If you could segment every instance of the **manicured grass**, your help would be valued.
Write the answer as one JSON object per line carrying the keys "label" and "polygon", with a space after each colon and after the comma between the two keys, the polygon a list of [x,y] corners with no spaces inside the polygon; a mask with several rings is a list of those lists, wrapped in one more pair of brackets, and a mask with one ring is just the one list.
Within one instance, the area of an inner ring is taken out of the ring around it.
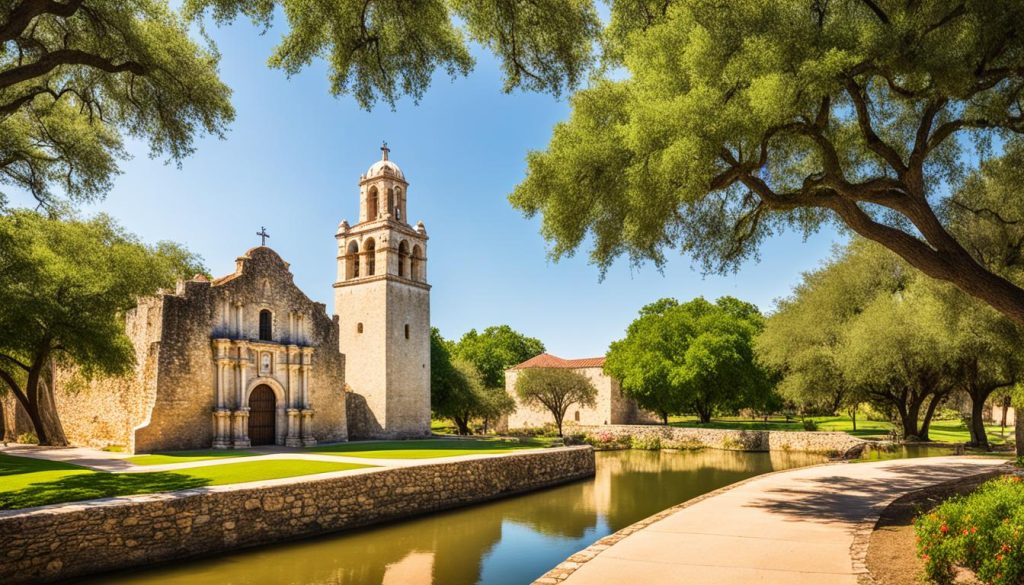
{"label": "manicured grass", "polygon": [[173,472],[123,473],[116,474],[90,470],[76,465],[0,454],[0,509],[12,509],[99,498],[181,490],[193,488],[283,478],[370,467],[366,465],[318,461],[292,460],[249,461],[178,470]]}
{"label": "manicured grass", "polygon": [[550,446],[556,439],[536,438],[517,442],[495,439],[436,439],[359,442],[322,445],[311,448],[310,451],[354,457],[398,459],[421,459],[476,454],[495,454]]}
{"label": "manicured grass", "polygon": [[208,449],[159,453],[139,455],[127,458],[124,460],[137,465],[145,466],[192,462],[224,458],[226,459],[259,455],[259,453],[244,450],[222,449]]}
{"label": "manicured grass", "polygon": [[[779,430],[800,431],[805,430],[800,419],[792,419],[787,422],[783,417],[770,417],[768,423],[761,420],[753,421],[749,418],[731,417],[716,418],[706,425],[701,425],[695,417],[670,417],[671,426],[728,429],[757,430]],[[853,430],[853,425],[849,416],[833,416],[831,417],[808,417],[816,422],[820,431],[841,431],[863,438],[886,438],[892,426],[891,422],[871,421],[858,417],[857,430]],[[938,442],[963,443],[970,441],[969,430],[958,420],[936,420],[931,423],[929,434],[930,440]],[[999,425],[987,425],[988,437],[991,444],[1002,444],[1013,435],[1013,428],[1008,426],[1006,436],[1001,433]]]}

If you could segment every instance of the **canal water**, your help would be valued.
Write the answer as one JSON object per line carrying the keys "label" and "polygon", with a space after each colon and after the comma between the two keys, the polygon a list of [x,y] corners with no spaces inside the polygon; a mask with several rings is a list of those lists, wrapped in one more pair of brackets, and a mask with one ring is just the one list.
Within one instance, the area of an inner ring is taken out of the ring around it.
{"label": "canal water", "polygon": [[119,585],[526,585],[577,551],[607,535],[677,503],[758,474],[823,462],[823,457],[799,453],[747,453],[711,450],[676,452],[640,451],[597,452],[596,478],[507,499],[355,531],[221,555],[208,559],[161,565],[151,569],[103,575],[87,582],[92,584]]}

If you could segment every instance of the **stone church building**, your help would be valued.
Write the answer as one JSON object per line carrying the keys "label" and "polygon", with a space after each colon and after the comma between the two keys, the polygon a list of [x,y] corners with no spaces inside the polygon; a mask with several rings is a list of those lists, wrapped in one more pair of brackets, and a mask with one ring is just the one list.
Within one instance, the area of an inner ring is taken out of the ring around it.
{"label": "stone church building", "polygon": [[342,220],[336,233],[338,272],[334,285],[335,315],[329,317],[325,304],[312,301],[295,285],[288,264],[268,246],[254,247],[238,258],[234,272],[211,281],[200,275],[178,285],[177,290],[145,298],[126,316],[126,331],[136,352],[136,368],[127,376],[86,380],[73,370],[57,372],[57,409],[70,444],[96,447],[121,446],[133,452],[210,448],[244,448],[261,445],[307,446],[350,439],[425,436],[430,434],[429,286],[426,277],[426,233],[422,221],[413,227],[407,223],[408,182],[400,168],[389,158],[385,144],[382,158],[359,179],[360,217],[353,226]]}

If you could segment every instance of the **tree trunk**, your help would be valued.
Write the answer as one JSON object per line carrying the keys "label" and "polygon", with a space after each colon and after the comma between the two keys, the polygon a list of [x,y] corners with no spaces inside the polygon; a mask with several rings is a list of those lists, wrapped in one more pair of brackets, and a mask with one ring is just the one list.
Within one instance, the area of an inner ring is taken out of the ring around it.
{"label": "tree trunk", "polygon": [[669,422],[668,420],[669,416],[667,412],[662,412],[661,415],[663,425],[667,426]]}
{"label": "tree trunk", "polygon": [[1022,413],[1015,411],[1015,448],[1017,457],[1020,458],[1024,457],[1024,416],[1021,416]]}
{"label": "tree trunk", "polygon": [[918,421],[920,410],[921,400],[915,398],[909,403],[901,404],[896,407],[899,414],[901,425],[903,428],[903,436],[904,440],[911,438],[919,439]]}
{"label": "tree trunk", "polygon": [[39,382],[38,397],[40,417],[46,429],[46,433],[50,445],[57,446],[68,446],[68,442],[59,417],[54,394],[56,386],[56,374],[55,365],[51,359],[47,375],[41,377]]}
{"label": "tree trunk", "polygon": [[975,390],[975,392],[969,392],[972,402],[970,427],[971,445],[982,448],[987,451],[989,448],[983,417],[984,399],[988,394]]}
{"label": "tree trunk", "polygon": [[22,403],[32,423],[40,446],[46,446],[50,444],[46,429],[39,411],[37,404]]}
{"label": "tree trunk", "polygon": [[934,394],[926,410],[926,412],[919,429],[919,438],[923,441],[930,441],[930,424],[937,408],[945,398],[945,393],[942,394]]}
{"label": "tree trunk", "polygon": [[901,210],[924,235],[928,244],[907,233],[877,222],[853,200],[839,199],[831,207],[852,230],[862,236],[886,247],[928,276],[951,283],[964,292],[984,302],[1020,325],[1024,326],[1024,290],[1002,277],[985,268],[966,251],[959,242],[948,233],[938,220],[926,199],[922,197],[906,201],[913,207]]}
{"label": "tree trunk", "polygon": [[700,424],[708,424],[711,420],[711,413],[710,409],[704,409],[700,407],[696,407],[697,412]]}
{"label": "tree trunk", "polygon": [[1007,423],[1007,419],[1008,409],[1011,405],[1011,396],[1005,396],[1002,402],[1001,425],[1003,431],[1005,434],[1005,428]]}
{"label": "tree trunk", "polygon": [[468,423],[468,419],[464,417],[453,417],[453,421],[455,422],[459,435],[469,435],[470,431]]}
{"label": "tree trunk", "polygon": [[852,424],[852,430],[855,431],[857,430],[857,406],[854,406],[850,412]]}

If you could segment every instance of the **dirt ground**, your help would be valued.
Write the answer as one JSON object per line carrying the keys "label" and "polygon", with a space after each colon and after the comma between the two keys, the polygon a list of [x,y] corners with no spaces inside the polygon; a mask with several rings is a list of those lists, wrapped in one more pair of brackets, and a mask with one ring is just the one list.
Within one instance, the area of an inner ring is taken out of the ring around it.
{"label": "dirt ground", "polygon": [[[943,484],[905,496],[897,500],[884,511],[876,525],[870,539],[866,562],[872,576],[879,585],[923,585],[924,561],[917,556],[915,532],[912,523],[914,517],[930,510],[951,496],[969,493],[986,481],[1003,473],[993,472],[959,481]],[[972,575],[965,571],[957,579],[958,583],[968,584],[975,583]]]}

